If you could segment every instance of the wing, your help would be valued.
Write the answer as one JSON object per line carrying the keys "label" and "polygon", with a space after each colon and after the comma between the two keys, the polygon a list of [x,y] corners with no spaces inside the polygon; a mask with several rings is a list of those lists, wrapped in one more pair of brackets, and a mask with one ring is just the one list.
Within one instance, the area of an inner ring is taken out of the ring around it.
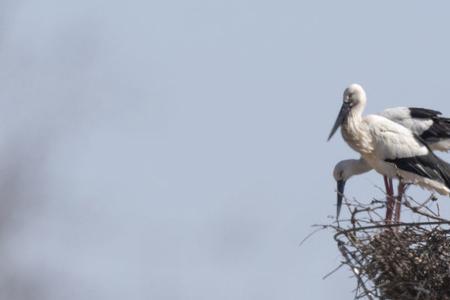
{"label": "wing", "polygon": [[394,164],[398,169],[419,175],[420,176],[438,181],[443,183],[450,188],[450,165],[438,157],[417,137],[408,129],[390,120],[380,116],[373,115],[365,117],[363,122],[366,122],[370,129],[371,135],[373,139],[374,151],[378,159]]}
{"label": "wing", "polygon": [[441,117],[442,113],[438,111],[427,109],[410,107],[412,108],[408,108],[410,112],[411,118],[417,121],[422,120],[431,120],[431,125],[422,132],[418,132],[423,139],[428,143],[438,142],[439,140],[450,138],[450,119]]}
{"label": "wing", "polygon": [[442,113],[438,111],[424,108],[406,107],[396,107],[387,109],[380,113],[380,115],[407,128],[413,132],[413,134],[420,136],[425,142],[431,144],[450,138],[450,118],[439,117]]}
{"label": "wing", "polygon": [[363,120],[369,129],[372,139],[375,154],[378,158],[383,160],[412,157],[425,155],[429,153],[427,146],[422,142],[407,128],[381,116],[375,115],[368,115]]}
{"label": "wing", "polygon": [[386,162],[394,163],[396,167],[404,171],[416,174],[420,176],[440,182],[444,184],[450,189],[450,165],[438,157],[434,153],[430,152],[426,155],[406,158],[392,159],[387,159]]}
{"label": "wing", "polygon": [[434,119],[433,118],[432,125],[431,126],[420,134],[421,138],[422,138],[428,143],[432,143],[441,141],[442,139],[446,139],[450,138],[450,119],[448,118],[438,117]]}
{"label": "wing", "polygon": [[411,118],[424,119],[433,119],[443,114],[439,111],[428,109],[422,108],[410,107],[407,109],[411,112],[410,113]]}

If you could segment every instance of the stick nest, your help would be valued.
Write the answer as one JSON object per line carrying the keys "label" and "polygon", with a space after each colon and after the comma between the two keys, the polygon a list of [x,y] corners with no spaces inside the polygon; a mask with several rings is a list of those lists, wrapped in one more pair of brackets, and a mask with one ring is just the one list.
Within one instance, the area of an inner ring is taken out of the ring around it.
{"label": "stick nest", "polygon": [[410,198],[405,198],[403,205],[403,214],[415,221],[392,224],[385,224],[381,216],[384,209],[383,201],[374,201],[368,205],[346,200],[346,204],[351,214],[351,218],[332,228],[336,231],[334,236],[344,260],[342,264],[348,266],[353,273],[357,281],[357,287],[355,291],[355,299],[434,299],[439,300],[450,299],[450,221],[439,217],[439,206],[431,198],[420,205]]}

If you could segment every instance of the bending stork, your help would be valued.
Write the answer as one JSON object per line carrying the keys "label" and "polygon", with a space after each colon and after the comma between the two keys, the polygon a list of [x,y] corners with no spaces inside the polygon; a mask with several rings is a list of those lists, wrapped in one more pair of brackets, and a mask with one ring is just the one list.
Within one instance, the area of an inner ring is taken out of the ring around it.
{"label": "bending stork", "polygon": [[[342,160],[334,167],[333,175],[337,183],[337,210],[336,219],[339,218],[344,192],[345,185],[348,179],[355,175],[357,175],[371,171],[372,167],[361,157],[359,160],[355,159]],[[384,175],[384,182],[386,190],[387,200],[386,218],[385,219],[387,223],[391,223],[392,216],[394,210],[394,222],[399,222],[400,216],[402,195],[405,190],[405,184],[399,182],[398,190],[402,192],[397,196],[397,201],[395,201],[392,179]],[[395,209],[394,208],[394,202],[396,202]]]}
{"label": "bending stork", "polygon": [[[366,93],[359,84],[352,84],[344,91],[343,103],[336,121],[329,136],[328,141],[334,134],[338,128],[342,126],[341,132],[344,139],[351,148],[360,153],[367,164],[378,172],[390,179],[397,177],[400,181],[398,198],[402,200],[405,183],[413,183],[427,189],[435,191],[442,195],[450,195],[450,165],[436,156],[425,142],[405,127],[394,122],[382,116],[376,115],[361,116],[366,104]],[[392,192],[389,188],[387,180],[384,180],[388,193]],[[387,208],[392,213],[392,206]]]}
{"label": "bending stork", "polygon": [[[442,113],[438,111],[423,108],[405,107],[388,108],[379,114],[380,115],[397,123],[411,130],[413,134],[418,136],[433,150],[442,151],[446,152],[450,150],[450,118],[441,117]],[[333,175],[337,183],[337,219],[339,216],[341,207],[345,184],[350,177],[373,170],[362,157],[358,160],[354,159],[340,161],[334,168]],[[389,179],[385,176],[384,180],[388,197],[388,207],[394,206],[389,201],[393,199],[392,193],[393,189],[392,179]],[[395,218],[398,222],[400,215],[401,199],[397,203],[395,210]],[[391,218],[389,210],[387,210],[387,219]]]}

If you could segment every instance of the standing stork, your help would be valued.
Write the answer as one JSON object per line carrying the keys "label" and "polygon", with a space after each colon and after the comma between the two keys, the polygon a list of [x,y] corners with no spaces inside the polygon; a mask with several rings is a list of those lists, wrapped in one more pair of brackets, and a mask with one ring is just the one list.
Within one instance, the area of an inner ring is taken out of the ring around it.
{"label": "standing stork", "polygon": [[[393,108],[389,108],[380,113],[380,115],[405,127],[412,131],[413,134],[418,136],[433,150],[442,151],[446,152],[450,150],[450,118],[443,118],[441,112],[434,110],[422,108],[408,107],[397,107]],[[373,169],[362,157],[358,160],[352,159],[340,161],[334,168],[333,175],[337,183],[338,198],[337,201],[337,219],[339,216],[346,181],[352,176],[362,174]],[[388,206],[392,208],[393,204],[389,202],[394,197],[389,193],[393,190],[392,179],[384,177],[388,198]],[[398,222],[400,215],[401,198],[398,200],[395,209],[395,218]],[[390,219],[389,210],[387,210],[388,215],[386,219]]]}
{"label": "standing stork", "polygon": [[[404,191],[405,183],[413,183],[427,189],[435,191],[442,195],[450,195],[450,165],[435,155],[427,144],[410,130],[405,127],[379,115],[373,115],[361,116],[367,102],[365,92],[359,84],[352,84],[344,90],[343,103],[335,123],[330,133],[328,140],[334,135],[338,128],[342,127],[341,132],[344,139],[351,148],[360,153],[367,164],[378,172],[390,179],[397,177],[399,179],[398,198],[402,199]],[[388,181],[384,180],[388,194],[393,194],[392,187],[389,191]],[[392,206],[387,208],[392,214]]]}

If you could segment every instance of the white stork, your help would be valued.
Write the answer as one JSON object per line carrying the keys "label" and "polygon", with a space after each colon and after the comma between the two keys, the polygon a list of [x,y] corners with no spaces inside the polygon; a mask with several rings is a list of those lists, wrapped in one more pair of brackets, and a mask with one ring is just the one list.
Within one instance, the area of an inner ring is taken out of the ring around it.
{"label": "white stork", "polygon": [[423,140],[405,127],[382,116],[376,115],[361,116],[366,104],[366,93],[359,84],[353,84],[344,90],[342,106],[328,139],[332,137],[339,127],[342,126],[341,132],[344,139],[350,147],[359,153],[369,166],[388,178],[399,177],[399,199],[403,199],[404,183],[413,183],[427,189],[433,190],[443,195],[450,195],[450,165],[436,156]]}
{"label": "white stork", "polygon": [[[406,107],[396,107],[387,109],[378,114],[410,129],[414,135],[418,136],[433,150],[442,151],[446,152],[450,150],[450,118],[441,117],[442,113],[438,111],[424,108]],[[345,185],[347,180],[352,176],[362,174],[373,169],[362,157],[358,160],[352,159],[340,161],[334,168],[333,175],[337,183],[338,198],[337,201],[337,218],[339,217]],[[386,187],[386,192],[388,195],[388,201],[392,199],[393,195],[389,195],[393,190],[392,180],[385,177],[384,180]],[[397,204],[395,216],[398,221],[400,215],[400,208],[401,202],[397,200]],[[390,213],[387,209],[387,218],[390,219]],[[393,206],[393,203],[388,203],[389,208]]]}

